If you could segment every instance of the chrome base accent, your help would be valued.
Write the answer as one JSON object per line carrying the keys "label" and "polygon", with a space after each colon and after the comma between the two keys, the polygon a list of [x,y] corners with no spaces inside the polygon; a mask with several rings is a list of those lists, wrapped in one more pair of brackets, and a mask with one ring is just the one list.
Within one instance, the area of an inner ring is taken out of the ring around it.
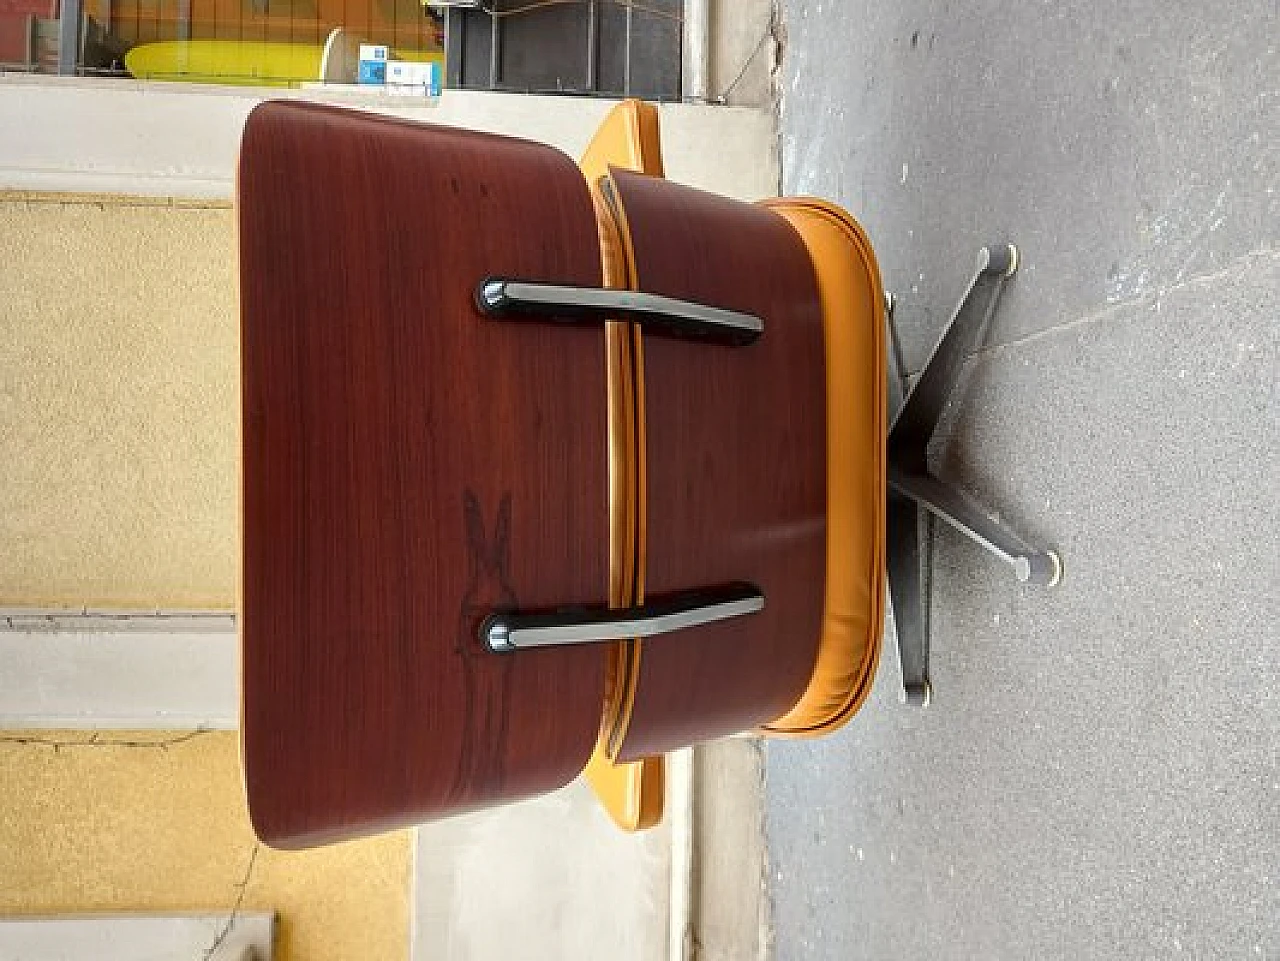
{"label": "chrome base accent", "polygon": [[887,446],[888,466],[887,560],[891,601],[898,642],[906,703],[923,706],[930,700],[930,581],[934,518],[941,519],[1011,566],[1016,578],[1024,583],[1053,586],[1062,578],[1062,561],[1055,552],[1037,549],[978,504],[969,494],[940,480],[930,470],[927,450],[967,358],[981,341],[995,311],[1005,284],[1016,271],[1020,260],[1016,246],[1003,243],[980,249],[972,278],[914,386],[907,380],[892,312],[888,317],[890,340],[905,399],[892,422]]}
{"label": "chrome base accent", "polygon": [[658,636],[731,618],[757,613],[764,608],[764,594],[752,585],[740,584],[718,589],[689,591],[628,609],[574,608],[545,613],[495,613],[486,618],[480,628],[480,640],[493,653],[511,653],[519,650],[555,646],[609,642]]}
{"label": "chrome base accent", "polygon": [[483,314],[498,318],[513,318],[522,315],[532,315],[552,322],[599,323],[608,320],[630,320],[659,333],[742,346],[755,342],[763,331],[763,321],[754,315],[643,292],[539,283],[499,278],[488,278],[477,287],[476,302]]}

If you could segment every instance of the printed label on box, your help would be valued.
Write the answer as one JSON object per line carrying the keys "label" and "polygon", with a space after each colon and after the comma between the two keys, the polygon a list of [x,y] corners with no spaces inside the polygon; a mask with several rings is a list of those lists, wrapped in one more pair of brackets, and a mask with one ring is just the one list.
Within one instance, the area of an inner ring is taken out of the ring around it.
{"label": "printed label on box", "polygon": [[412,88],[412,93],[435,97],[440,95],[440,64],[433,62],[425,62],[389,60],[386,65],[386,84],[393,86]]}

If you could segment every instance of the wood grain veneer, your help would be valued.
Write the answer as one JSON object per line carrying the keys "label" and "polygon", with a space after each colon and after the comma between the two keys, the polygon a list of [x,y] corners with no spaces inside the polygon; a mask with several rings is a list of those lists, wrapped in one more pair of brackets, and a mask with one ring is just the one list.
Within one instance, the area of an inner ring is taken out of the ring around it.
{"label": "wood grain veneer", "polygon": [[578,773],[592,751],[602,716],[604,648],[590,647],[491,655],[475,639],[479,619],[495,607],[602,604],[609,600],[605,370],[603,329],[484,321],[472,304],[475,285],[489,274],[598,286],[602,273],[591,201],[579,170],[557,151],[530,143],[298,103],[267,103],[254,110],[245,130],[239,173],[243,396],[242,738],[249,807],[259,837],[277,847],[295,847],[377,831],[559,787]]}
{"label": "wood grain veneer", "polygon": [[642,574],[644,597],[734,581],[751,581],[763,589],[767,605],[762,613],[641,642],[634,703],[618,757],[628,760],[753,727],[785,712],[801,694],[813,668],[821,623],[825,570],[826,455],[823,332],[814,270],[799,237],[783,219],[771,211],[649,177],[613,169],[611,178],[634,275],[640,290],[753,313],[764,320],[764,334],[754,346],[739,348],[701,345],[645,333],[637,357],[642,378],[644,456],[642,543],[646,546]]}

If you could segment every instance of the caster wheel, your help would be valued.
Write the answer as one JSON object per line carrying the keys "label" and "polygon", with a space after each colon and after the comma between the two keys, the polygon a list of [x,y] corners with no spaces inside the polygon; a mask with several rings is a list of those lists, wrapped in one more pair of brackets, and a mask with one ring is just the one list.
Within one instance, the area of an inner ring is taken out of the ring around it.
{"label": "caster wheel", "polygon": [[1046,553],[1052,564],[1052,572],[1046,586],[1053,587],[1057,586],[1061,581],[1063,574],[1063,564],[1060,555],[1055,551],[1047,551]]}
{"label": "caster wheel", "polygon": [[927,681],[905,685],[902,697],[903,702],[914,707],[927,707],[931,699],[931,684]]}
{"label": "caster wheel", "polygon": [[1018,582],[1034,585],[1052,587],[1060,583],[1063,572],[1063,566],[1060,556],[1053,550],[1013,558],[1011,562]]}
{"label": "caster wheel", "polygon": [[980,269],[982,273],[1005,278],[1011,277],[1017,270],[1020,258],[1017,248],[1011,244],[1002,244],[984,247],[980,253],[979,258]]}
{"label": "caster wheel", "polygon": [[1007,244],[1007,249],[1009,253],[1009,263],[1004,273],[1005,278],[1011,277],[1015,274],[1020,264],[1020,255],[1017,247],[1012,244]]}

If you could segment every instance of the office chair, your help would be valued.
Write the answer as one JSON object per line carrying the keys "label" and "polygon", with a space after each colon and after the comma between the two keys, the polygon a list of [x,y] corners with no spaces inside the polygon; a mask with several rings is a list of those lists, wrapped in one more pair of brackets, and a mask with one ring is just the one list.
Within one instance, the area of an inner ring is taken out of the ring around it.
{"label": "office chair", "polygon": [[634,831],[660,818],[664,753],[745,729],[788,738],[824,734],[844,724],[867,696],[879,655],[887,566],[908,700],[929,698],[927,593],[921,590],[931,515],[941,516],[1013,564],[1022,579],[1047,584],[1061,571],[1055,555],[1034,550],[930,473],[924,451],[963,359],[1017,264],[1012,247],[989,248],[935,354],[888,428],[886,302],[872,249],[859,224],[833,204],[806,198],[743,204],[664,180],[655,108],[629,100],[607,118],[578,169],[555,150],[520,141],[288,101],[258,106],[246,125],[238,179],[243,333],[244,567],[242,607],[244,773],[254,827],[266,843],[294,848],[399,826],[552,790],[584,771],[615,822]]}

